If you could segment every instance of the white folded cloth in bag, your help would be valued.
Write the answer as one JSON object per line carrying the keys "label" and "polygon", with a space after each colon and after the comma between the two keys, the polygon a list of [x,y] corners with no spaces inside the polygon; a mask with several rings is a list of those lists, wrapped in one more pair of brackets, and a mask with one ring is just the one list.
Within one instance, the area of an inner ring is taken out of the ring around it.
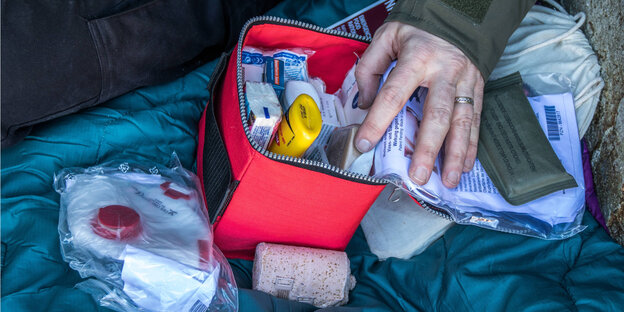
{"label": "white folded cloth in bag", "polygon": [[347,303],[349,293],[355,286],[355,279],[351,273],[349,260],[345,252],[265,243],[259,243],[256,249],[253,271],[253,289],[265,292],[281,298],[308,303],[321,308],[340,305]]}
{"label": "white folded cloth in bag", "polygon": [[600,66],[596,56],[588,40],[580,29],[586,19],[585,13],[580,12],[574,16],[569,15],[561,5],[551,0],[545,0],[556,9],[551,9],[537,4],[530,10],[517,29],[511,36],[500,60],[489,79],[493,81],[518,71],[523,75],[558,73],[562,74],[571,80],[575,105],[579,136],[583,137],[589,126],[593,117],[604,83],[600,75]]}

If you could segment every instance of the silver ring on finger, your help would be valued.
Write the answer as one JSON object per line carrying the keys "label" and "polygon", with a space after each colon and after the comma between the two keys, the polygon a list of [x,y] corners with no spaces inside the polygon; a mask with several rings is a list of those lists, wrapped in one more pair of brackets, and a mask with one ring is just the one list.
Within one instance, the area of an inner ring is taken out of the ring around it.
{"label": "silver ring on finger", "polygon": [[455,101],[454,104],[463,104],[474,105],[474,101],[473,98],[465,96],[457,96],[459,97],[455,97]]}

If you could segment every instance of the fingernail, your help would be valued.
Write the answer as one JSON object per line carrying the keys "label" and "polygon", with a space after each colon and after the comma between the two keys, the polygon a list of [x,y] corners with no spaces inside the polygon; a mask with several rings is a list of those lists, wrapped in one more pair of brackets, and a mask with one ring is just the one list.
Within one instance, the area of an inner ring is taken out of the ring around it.
{"label": "fingernail", "polygon": [[357,106],[358,108],[362,108],[364,105],[364,97],[358,92],[357,96],[356,94],[357,100]]}
{"label": "fingernail", "polygon": [[412,178],[413,178],[414,181],[421,185],[424,185],[426,181],[427,177],[428,170],[424,167],[420,166],[422,167],[418,167],[415,173]]}
{"label": "fingernail", "polygon": [[369,151],[371,148],[371,142],[365,139],[362,139],[357,142],[356,147],[361,153],[365,153]]}
{"label": "fingernail", "polygon": [[453,185],[457,185],[459,182],[460,177],[458,172],[456,171],[451,171],[447,176],[447,181]]}
{"label": "fingernail", "polygon": [[473,165],[473,161],[472,161],[468,159],[466,159],[464,165],[464,169],[463,167],[464,172],[468,172],[472,170]]}

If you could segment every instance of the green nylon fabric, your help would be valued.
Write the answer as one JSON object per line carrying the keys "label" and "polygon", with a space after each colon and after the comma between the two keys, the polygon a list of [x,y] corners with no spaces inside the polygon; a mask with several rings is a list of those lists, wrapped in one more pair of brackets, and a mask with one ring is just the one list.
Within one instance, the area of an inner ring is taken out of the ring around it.
{"label": "green nylon fabric", "polygon": [[468,0],[440,0],[454,9],[469,17],[478,24],[482,22],[491,4],[492,0],[484,0],[480,1]]}
{"label": "green nylon fabric", "polygon": [[[3,311],[107,311],[86,294],[73,286],[82,280],[61,258],[57,228],[59,195],[52,188],[53,173],[64,167],[88,166],[121,157],[136,161],[147,160],[167,164],[171,153],[175,151],[186,168],[194,167],[198,123],[203,107],[209,96],[206,86],[216,62],[211,62],[182,78],[160,86],[144,88],[120,97],[101,106],[36,127],[26,140],[10,148],[2,150],[1,193],[1,251],[2,289],[1,307]],[[369,251],[361,231],[357,232],[347,249],[358,284],[350,296],[350,304],[338,310],[401,311],[483,311],[523,310],[540,311],[584,310],[617,311],[624,303],[624,249],[617,245],[587,213],[583,221],[589,229],[565,241],[547,241],[464,226],[455,226],[423,253],[409,260],[391,259],[381,263]],[[373,1],[303,1],[287,0],[269,14],[306,21],[326,26],[368,5]],[[256,291],[240,289],[240,311],[313,311],[313,306],[279,299]],[[240,287],[249,288],[251,284],[251,261],[232,260],[232,265]]]}
{"label": "green nylon fabric", "polygon": [[502,54],[509,37],[520,23],[522,19],[535,2],[535,0],[479,0],[471,1],[477,3],[470,9],[466,8],[468,1],[461,0],[398,0],[387,21],[399,21],[416,27],[431,33],[451,43],[460,49],[473,63],[480,71],[486,82]]}

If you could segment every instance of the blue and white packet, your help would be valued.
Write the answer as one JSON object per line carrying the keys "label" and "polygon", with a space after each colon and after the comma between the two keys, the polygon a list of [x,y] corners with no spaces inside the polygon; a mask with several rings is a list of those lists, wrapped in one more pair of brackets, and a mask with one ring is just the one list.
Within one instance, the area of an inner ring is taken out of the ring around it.
{"label": "blue and white packet", "polygon": [[308,81],[307,61],[308,55],[302,53],[302,54],[297,53],[290,50],[279,50],[272,55],[273,59],[279,60],[284,63],[284,75],[285,81],[295,80],[300,81]]}
{"label": "blue and white packet", "polygon": [[285,88],[285,81],[284,68],[285,66],[283,61],[269,57],[265,57],[265,61],[264,82],[269,83],[273,88],[278,98],[281,98]]}
{"label": "blue and white packet", "polygon": [[242,57],[241,61],[243,68],[243,76],[245,81],[259,82],[263,82],[263,76],[265,64],[265,60],[263,54],[261,50],[251,47],[244,47],[242,53]]}

